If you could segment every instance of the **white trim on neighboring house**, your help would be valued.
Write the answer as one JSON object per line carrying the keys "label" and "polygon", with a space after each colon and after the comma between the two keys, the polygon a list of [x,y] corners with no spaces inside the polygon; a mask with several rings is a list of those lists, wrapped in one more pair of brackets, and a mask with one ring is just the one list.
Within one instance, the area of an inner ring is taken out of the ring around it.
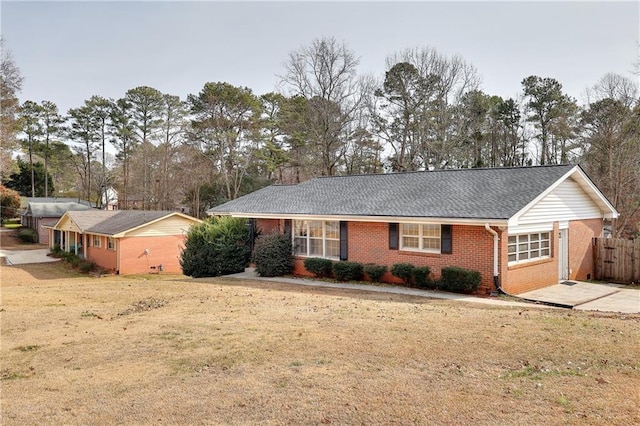
{"label": "white trim on neighboring house", "polygon": [[172,212],[153,220],[134,227],[130,228],[118,233],[110,235],[114,238],[119,238],[124,237],[128,234],[141,228],[147,227],[160,221],[176,216],[192,221],[196,221],[198,223],[202,223],[202,220],[189,216],[179,212]]}

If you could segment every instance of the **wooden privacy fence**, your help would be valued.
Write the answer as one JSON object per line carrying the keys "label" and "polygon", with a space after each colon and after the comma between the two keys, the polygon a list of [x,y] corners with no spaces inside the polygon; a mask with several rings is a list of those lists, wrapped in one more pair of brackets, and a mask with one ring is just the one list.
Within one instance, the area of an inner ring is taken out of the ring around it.
{"label": "wooden privacy fence", "polygon": [[623,283],[636,283],[640,282],[640,239],[630,240],[607,238],[593,238],[593,248],[595,275],[595,280],[604,280]]}

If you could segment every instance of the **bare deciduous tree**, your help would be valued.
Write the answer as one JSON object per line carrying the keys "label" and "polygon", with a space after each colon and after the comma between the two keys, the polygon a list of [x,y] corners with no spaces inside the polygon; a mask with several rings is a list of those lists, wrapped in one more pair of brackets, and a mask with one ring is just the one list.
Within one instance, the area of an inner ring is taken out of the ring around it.
{"label": "bare deciduous tree", "polygon": [[287,95],[292,97],[299,96],[307,100],[306,109],[308,129],[306,142],[316,157],[321,159],[321,166],[317,173],[323,175],[335,175],[338,171],[338,166],[344,155],[348,133],[348,125],[354,119],[355,111],[362,106],[362,82],[357,74],[358,58],[344,43],[340,43],[333,38],[321,38],[315,40],[310,44],[290,53],[285,65],[285,73],[279,79],[284,87]]}
{"label": "bare deciduous tree", "polygon": [[18,131],[16,116],[19,105],[17,94],[21,91],[23,79],[19,69],[15,63],[11,53],[6,47],[4,40],[0,37],[0,129],[0,182],[12,172],[13,166],[13,162],[11,153],[18,148],[17,140],[16,136]]}

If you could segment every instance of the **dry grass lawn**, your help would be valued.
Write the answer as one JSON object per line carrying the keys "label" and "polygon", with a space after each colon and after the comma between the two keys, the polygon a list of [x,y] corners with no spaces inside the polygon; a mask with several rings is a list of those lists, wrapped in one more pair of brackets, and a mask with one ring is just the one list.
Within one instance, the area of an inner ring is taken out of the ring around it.
{"label": "dry grass lawn", "polygon": [[2,424],[442,424],[471,425],[494,424],[583,424],[630,425],[639,423],[640,360],[639,355],[640,316],[603,314],[562,310],[489,307],[439,300],[228,279],[191,279],[181,276],[151,276],[90,278],[69,271],[60,263],[0,268],[2,286],[0,371]]}

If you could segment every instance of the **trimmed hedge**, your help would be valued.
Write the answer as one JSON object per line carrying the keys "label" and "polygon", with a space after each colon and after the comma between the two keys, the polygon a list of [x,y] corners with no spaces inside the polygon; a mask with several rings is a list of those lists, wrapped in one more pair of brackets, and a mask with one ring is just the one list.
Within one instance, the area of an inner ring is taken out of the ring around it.
{"label": "trimmed hedge", "polygon": [[256,272],[263,277],[269,277],[282,276],[288,274],[292,271],[293,267],[292,242],[290,237],[282,234],[274,233],[261,236],[256,240],[252,258],[256,268]]}
{"label": "trimmed hedge", "polygon": [[431,272],[429,267],[415,267],[412,271],[412,277],[414,286],[419,288],[426,289],[434,289],[435,285],[432,280],[429,279],[430,272]]}
{"label": "trimmed hedge", "polygon": [[344,261],[333,263],[332,270],[335,278],[340,281],[357,281],[361,279],[363,274],[363,266],[361,263]]}
{"label": "trimmed hedge", "polygon": [[382,277],[387,270],[387,266],[383,265],[367,264],[363,266],[364,272],[369,278],[373,282],[380,282]]}
{"label": "trimmed hedge", "polygon": [[397,263],[392,266],[390,271],[393,275],[403,280],[404,284],[407,286],[411,285],[412,272],[415,267],[413,265],[406,263]]}
{"label": "trimmed hedge", "polygon": [[439,287],[443,290],[459,293],[466,293],[466,294],[475,292],[479,287],[481,280],[481,276],[479,272],[458,267],[444,267],[441,271],[441,279]]}
{"label": "trimmed hedge", "polygon": [[332,272],[332,261],[328,259],[320,258],[306,258],[304,261],[304,266],[306,270],[312,273],[317,277],[330,277]]}

